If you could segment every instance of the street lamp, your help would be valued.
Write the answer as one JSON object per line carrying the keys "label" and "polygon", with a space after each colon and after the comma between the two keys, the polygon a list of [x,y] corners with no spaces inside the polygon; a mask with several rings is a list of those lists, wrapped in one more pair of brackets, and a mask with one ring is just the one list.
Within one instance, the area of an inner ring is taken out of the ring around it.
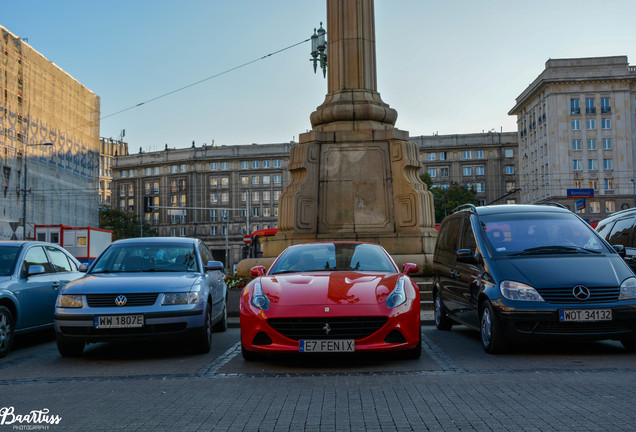
{"label": "street lamp", "polygon": [[327,49],[325,36],[326,32],[323,28],[321,21],[319,30],[314,29],[314,33],[311,37],[312,47],[311,55],[313,63],[314,72],[316,73],[318,63],[320,63],[320,66],[323,72],[323,77],[326,77],[327,60],[326,47]]}
{"label": "street lamp", "polygon": [[48,142],[46,143],[36,143],[32,144],[24,143],[25,144],[23,159],[24,157],[24,175],[23,198],[23,240],[26,240],[26,223],[27,205],[26,201],[27,189],[27,148],[37,146],[51,146],[55,144]]}
{"label": "street lamp", "polygon": [[634,207],[636,207],[636,179],[632,178],[630,181],[631,181],[633,185],[634,194]]}

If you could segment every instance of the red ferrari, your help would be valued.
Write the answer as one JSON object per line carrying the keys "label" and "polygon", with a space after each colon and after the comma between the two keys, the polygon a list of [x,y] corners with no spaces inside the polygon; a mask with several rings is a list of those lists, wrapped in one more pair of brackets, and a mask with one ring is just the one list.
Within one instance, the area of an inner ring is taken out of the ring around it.
{"label": "red ferrari", "polygon": [[418,272],[417,264],[405,264],[401,273],[389,254],[379,245],[353,242],[303,244],[292,246],[283,251],[266,274],[264,266],[254,267],[251,271],[254,278],[242,292],[240,303],[240,319],[242,354],[245,360],[256,360],[270,353],[298,352],[303,353],[330,352],[399,351],[405,358],[419,358],[421,354],[420,299],[418,287],[407,275]]}

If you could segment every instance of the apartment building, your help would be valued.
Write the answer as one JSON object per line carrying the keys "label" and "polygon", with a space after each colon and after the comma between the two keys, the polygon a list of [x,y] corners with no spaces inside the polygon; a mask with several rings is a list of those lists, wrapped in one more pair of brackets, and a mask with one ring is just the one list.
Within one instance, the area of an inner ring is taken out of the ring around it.
{"label": "apartment building", "polygon": [[517,97],[515,105],[508,114],[517,116],[519,140],[519,178],[521,185],[521,202],[552,201],[561,203],[591,222],[599,221],[614,212],[636,205],[636,174],[635,169],[636,129],[636,67],[629,66],[627,56],[603,57],[548,60],[542,73]]}
{"label": "apartment building", "polygon": [[112,138],[106,138],[102,137],[100,140],[100,152],[99,175],[99,211],[112,208],[111,195],[112,197],[112,167],[116,156],[123,156],[128,155],[128,144],[120,139],[119,141]]}
{"label": "apartment building", "polygon": [[279,198],[291,178],[287,169],[292,143],[254,145],[206,146],[195,147],[194,142],[191,148],[176,149],[166,148],[160,151],[115,156],[112,167],[113,183],[112,207],[122,211],[135,213],[162,236],[189,236],[201,238],[213,252],[215,258],[224,262],[229,269],[243,258],[243,236],[253,231],[277,226]]}
{"label": "apartment building", "polygon": [[489,132],[478,134],[440,135],[411,137],[410,140],[416,143],[419,149],[422,168],[421,172],[427,172],[430,176],[435,187],[446,188],[452,183],[458,183],[474,191],[479,205],[515,203],[519,203],[519,189],[522,187],[519,182],[518,167],[518,144],[516,132]]}

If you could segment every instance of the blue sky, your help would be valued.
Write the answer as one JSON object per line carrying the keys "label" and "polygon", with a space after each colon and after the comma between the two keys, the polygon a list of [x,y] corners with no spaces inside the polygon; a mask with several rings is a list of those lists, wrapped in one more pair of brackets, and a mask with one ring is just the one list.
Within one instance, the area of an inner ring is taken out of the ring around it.
{"label": "blue sky", "polygon": [[[309,114],[324,101],[328,83],[311,68],[308,42],[182,91],[116,115],[111,114],[243,64],[307,39],[326,16],[325,0],[107,0],[0,0],[0,24],[19,36],[101,98],[101,120],[101,136],[117,138],[124,128],[131,152],[163,149],[166,143],[175,148],[212,143],[218,145],[287,142],[311,128]],[[412,136],[515,130],[515,119],[506,114],[514,105],[515,99],[543,70],[547,59],[627,55],[631,65],[636,65],[636,31],[633,26],[636,4],[634,0],[534,0],[530,3],[505,0],[375,0],[378,88],[383,100],[398,111],[397,128],[408,131]]]}

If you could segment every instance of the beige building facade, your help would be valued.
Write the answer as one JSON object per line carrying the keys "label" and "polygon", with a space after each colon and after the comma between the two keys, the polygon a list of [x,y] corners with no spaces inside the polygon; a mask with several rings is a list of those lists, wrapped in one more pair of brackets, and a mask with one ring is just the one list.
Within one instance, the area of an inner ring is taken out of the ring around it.
{"label": "beige building facade", "polygon": [[111,209],[113,205],[111,198],[112,196],[112,169],[115,157],[120,155],[123,156],[128,155],[128,144],[120,140],[116,140],[112,138],[102,138],[100,140],[100,152],[99,175],[99,206],[100,210]]}
{"label": "beige building facade", "polygon": [[98,226],[98,188],[100,99],[83,85],[7,29],[0,25],[0,161],[3,185],[0,195],[0,239],[32,238],[34,224],[64,224],[78,226]]}
{"label": "beige building facade", "polygon": [[[554,201],[562,204],[591,222],[596,222],[617,211],[636,205],[636,67],[629,65],[626,56],[606,57],[547,60],[545,69],[516,100],[516,104],[508,114],[517,116],[519,140],[519,172],[521,187],[521,202]],[[583,197],[589,190],[593,190],[593,196]]]}
{"label": "beige building facade", "polygon": [[284,188],[289,182],[288,162],[292,143],[277,144],[220,146],[204,146],[179,149],[166,148],[162,151],[115,156],[112,168],[113,180],[113,194],[111,199],[113,208],[138,215],[161,236],[184,236],[200,238],[209,246],[215,257],[231,268],[243,258],[244,250],[243,236],[258,229],[277,227],[279,203]]}
{"label": "beige building facade", "polygon": [[441,135],[410,137],[411,141],[416,143],[419,149],[422,168],[420,173],[428,172],[435,187],[448,188],[452,182],[473,190],[479,205],[498,204],[512,204],[519,203],[520,189],[518,170],[518,136],[516,132],[489,132],[478,134]]}

